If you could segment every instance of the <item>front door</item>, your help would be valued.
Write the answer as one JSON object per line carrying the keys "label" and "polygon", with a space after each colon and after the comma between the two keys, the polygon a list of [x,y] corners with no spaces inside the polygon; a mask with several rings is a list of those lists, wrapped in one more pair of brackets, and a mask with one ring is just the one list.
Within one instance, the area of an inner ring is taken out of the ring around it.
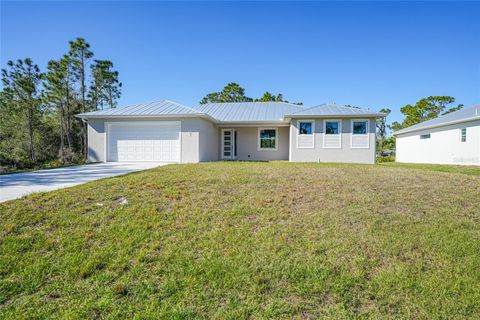
{"label": "front door", "polygon": [[231,160],[236,158],[236,139],[237,137],[236,130],[232,129],[222,129],[222,159]]}

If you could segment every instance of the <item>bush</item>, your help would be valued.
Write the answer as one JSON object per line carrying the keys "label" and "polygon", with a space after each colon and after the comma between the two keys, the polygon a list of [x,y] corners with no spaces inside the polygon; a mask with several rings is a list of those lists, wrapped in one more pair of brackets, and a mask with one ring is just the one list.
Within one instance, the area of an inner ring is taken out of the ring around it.
{"label": "bush", "polygon": [[377,156],[376,158],[376,162],[378,163],[391,162],[395,162],[395,156]]}

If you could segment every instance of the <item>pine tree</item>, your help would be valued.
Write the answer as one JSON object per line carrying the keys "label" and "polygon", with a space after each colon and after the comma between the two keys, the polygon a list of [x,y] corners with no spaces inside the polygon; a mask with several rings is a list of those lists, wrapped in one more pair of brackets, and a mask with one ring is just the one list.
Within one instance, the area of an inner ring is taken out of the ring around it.
{"label": "pine tree", "polygon": [[111,108],[115,108],[117,105],[117,101],[121,95],[121,90],[122,84],[118,78],[118,71],[113,70],[113,63],[108,60],[95,60],[91,67],[92,71],[92,79],[90,87],[89,98],[94,109],[98,109],[99,105],[103,111],[105,105],[107,105]]}
{"label": "pine tree", "polygon": [[[35,163],[37,159],[37,154],[35,146],[35,141],[36,135],[42,114],[42,107],[40,93],[40,89],[43,76],[38,67],[29,57],[23,60],[20,59],[15,62],[11,61],[6,62],[9,69],[2,69],[2,81],[4,88],[2,94],[1,104],[2,116],[9,119],[2,119],[16,125],[12,128],[17,131],[10,133],[22,140],[23,128],[26,128],[27,142],[27,148],[26,153],[30,162]],[[7,128],[7,125],[2,125],[3,129]]]}
{"label": "pine tree", "polygon": [[[62,163],[66,162],[66,156],[73,154],[72,127],[72,121],[73,115],[71,111],[75,110],[71,105],[74,100],[71,96],[74,92],[72,85],[72,81],[71,62],[68,56],[64,56],[62,59],[49,61],[48,66],[48,71],[45,78],[43,99],[46,105],[53,107],[56,111],[56,117],[58,120],[58,124],[60,131],[59,137],[60,141],[59,156]],[[65,139],[67,143],[65,147]],[[65,151],[67,147],[68,152]]]}
{"label": "pine tree", "polygon": [[[80,99],[80,112],[86,112],[87,110],[86,95],[87,97],[86,86],[86,74],[87,66],[89,61],[93,56],[93,52],[89,50],[90,46],[83,38],[78,38],[74,41],[69,41],[70,47],[69,56],[72,62],[73,70],[77,80],[79,81]],[[87,131],[86,124],[80,122],[81,130],[81,149],[85,157],[87,154]]]}

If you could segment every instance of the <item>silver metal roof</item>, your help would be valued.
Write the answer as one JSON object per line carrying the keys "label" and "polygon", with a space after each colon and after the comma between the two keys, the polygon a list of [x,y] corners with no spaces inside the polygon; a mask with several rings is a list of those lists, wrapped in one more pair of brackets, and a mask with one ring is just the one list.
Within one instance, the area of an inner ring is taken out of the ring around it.
{"label": "silver metal roof", "polygon": [[146,117],[198,116],[207,118],[215,122],[230,123],[248,122],[251,123],[285,122],[287,117],[291,118],[309,116],[377,116],[383,116],[383,114],[377,113],[370,110],[332,104],[325,104],[314,107],[308,107],[282,102],[246,102],[224,103],[211,103],[190,107],[166,100],[156,102],[146,103],[123,107],[84,113],[77,115],[77,117],[86,119],[91,118]]}
{"label": "silver metal roof", "polygon": [[292,113],[304,109],[305,107],[293,104],[281,102],[237,102],[233,103],[209,103],[193,107],[201,112],[205,113],[222,122],[276,122],[283,121],[285,114]]}
{"label": "silver metal roof", "polygon": [[476,119],[480,119],[480,105],[476,105],[471,107],[462,109],[439,117],[434,119],[429,120],[394,132],[395,135],[400,134],[416,131],[447,125],[452,124],[475,120]]}
{"label": "silver metal roof", "polygon": [[161,101],[153,102],[134,105],[123,107],[109,109],[90,112],[79,114],[78,117],[83,118],[103,117],[132,116],[151,116],[174,115],[191,115],[202,114],[198,110],[167,100],[163,100]]}
{"label": "silver metal roof", "polygon": [[386,114],[376,112],[368,109],[363,108],[340,105],[334,104],[322,104],[317,106],[309,108],[305,108],[296,112],[285,115],[286,117],[305,116],[326,117],[345,116],[369,116],[382,117]]}

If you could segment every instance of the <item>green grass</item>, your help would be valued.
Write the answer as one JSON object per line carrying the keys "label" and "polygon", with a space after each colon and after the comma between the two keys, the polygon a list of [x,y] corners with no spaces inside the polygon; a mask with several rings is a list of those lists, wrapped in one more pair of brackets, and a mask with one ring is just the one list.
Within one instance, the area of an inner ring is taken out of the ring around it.
{"label": "green grass", "polygon": [[442,172],[455,173],[473,175],[480,176],[480,166],[468,165],[452,165],[430,164],[424,164],[402,163],[390,162],[381,163],[377,164],[382,167],[402,168],[409,169],[426,170]]}
{"label": "green grass", "polygon": [[[478,318],[480,314],[480,178],[474,175],[432,171],[401,165],[351,165],[225,162],[187,165],[171,165],[52,192],[33,195],[0,205],[0,318],[82,318],[193,319],[291,318],[304,319],[329,318]],[[114,201],[123,196],[130,202],[122,206]]]}

